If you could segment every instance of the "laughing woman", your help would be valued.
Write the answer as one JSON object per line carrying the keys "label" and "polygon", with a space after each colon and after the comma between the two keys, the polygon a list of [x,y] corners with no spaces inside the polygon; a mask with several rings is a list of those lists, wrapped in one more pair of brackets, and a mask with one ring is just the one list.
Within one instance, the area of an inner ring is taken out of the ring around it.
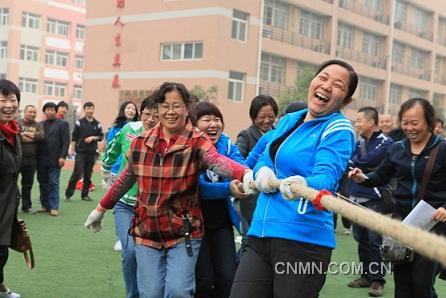
{"label": "laughing woman", "polygon": [[[325,210],[317,210],[311,202],[299,197],[290,190],[289,183],[302,183],[318,190],[325,189],[335,191],[354,148],[354,132],[350,122],[339,110],[349,103],[357,85],[357,75],[350,65],[340,60],[329,60],[322,64],[310,84],[307,97],[308,109],[286,115],[281,119],[254,170],[256,188],[260,191],[251,226],[248,232],[248,245],[239,265],[230,296],[235,298],[250,297],[317,297],[325,281],[325,276],[335,244],[332,212]],[[299,268],[320,268],[321,272],[293,272],[286,274],[287,265],[295,265]],[[270,186],[278,179],[282,180],[280,188]]]}

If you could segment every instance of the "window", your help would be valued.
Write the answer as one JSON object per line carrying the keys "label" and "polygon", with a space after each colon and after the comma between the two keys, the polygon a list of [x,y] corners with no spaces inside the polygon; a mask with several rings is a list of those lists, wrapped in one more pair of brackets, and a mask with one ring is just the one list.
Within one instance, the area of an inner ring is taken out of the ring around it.
{"label": "window", "polygon": [[21,45],[20,48],[20,58],[21,60],[34,61],[39,61],[39,48],[26,45]]}
{"label": "window", "polygon": [[401,24],[405,23],[406,21],[407,11],[407,7],[406,3],[397,0],[396,4],[395,17],[395,26],[401,28]]}
{"label": "window", "polygon": [[374,81],[370,79],[365,78],[361,78],[360,83],[360,98],[363,99],[374,102],[377,101],[378,95],[378,84]]}
{"label": "window", "polygon": [[53,19],[48,19],[47,26],[47,32],[50,33],[63,36],[69,36],[70,27],[70,23]]}
{"label": "window", "polygon": [[21,92],[29,93],[33,93],[36,94],[37,92],[37,80],[35,79],[26,78],[20,77],[19,80],[19,88]]}
{"label": "window", "polygon": [[370,11],[372,11],[378,14],[382,14],[383,13],[383,9],[384,5],[383,0],[365,0],[364,5],[366,7],[370,9]]}
{"label": "window", "polygon": [[382,43],[381,42],[381,38],[373,34],[364,32],[363,38],[362,51],[364,53],[376,56],[380,56],[381,52],[381,47]]}
{"label": "window", "polygon": [[323,25],[324,21],[322,17],[318,15],[306,11],[302,11],[299,21],[300,26],[299,27],[299,34],[307,36],[316,39],[321,40],[323,37]]}
{"label": "window", "polygon": [[409,89],[409,98],[419,97],[424,98],[426,98],[427,92],[422,90],[416,89]]}
{"label": "window", "polygon": [[262,54],[261,61],[261,65],[260,78],[263,80],[272,82],[277,83],[284,83],[285,81],[286,59],[281,57],[266,54]]}
{"label": "window", "polygon": [[270,0],[265,1],[264,16],[264,24],[273,26],[282,29],[288,29],[288,24],[289,6],[286,4],[278,2],[274,2]]}
{"label": "window", "polygon": [[83,56],[76,55],[75,60],[75,68],[78,69],[83,69],[84,59],[83,61]]}
{"label": "window", "polygon": [[395,42],[392,49],[392,62],[395,64],[404,64],[405,57],[405,46],[402,44]]}
{"label": "window", "polygon": [[74,85],[73,94],[73,98],[80,99],[82,99],[82,95],[83,95],[82,91],[82,87],[78,85]]}
{"label": "window", "polygon": [[40,16],[38,15],[33,14],[25,12],[22,13],[22,19],[21,24],[24,28],[25,27],[33,29],[40,29]]}
{"label": "window", "polygon": [[79,39],[83,40],[85,37],[85,26],[81,25],[77,25],[76,28],[76,38]]}
{"label": "window", "polygon": [[233,12],[232,27],[231,34],[231,38],[234,39],[241,41],[246,41],[247,27],[247,23],[249,14],[238,10],[234,10]]}
{"label": "window", "polygon": [[354,29],[350,26],[343,24],[339,24],[337,32],[337,46],[339,46],[345,48],[353,48],[353,41]]}
{"label": "window", "polygon": [[0,41],[0,58],[7,58],[7,54],[8,42],[6,41]]}
{"label": "window", "polygon": [[47,50],[46,53],[45,59],[45,63],[51,65],[55,65],[63,67],[66,67],[68,63],[68,53],[61,52],[57,51]]}
{"label": "window", "polygon": [[51,81],[45,81],[45,89],[44,91],[46,96],[65,97],[66,91],[66,84],[53,82]]}
{"label": "window", "polygon": [[426,57],[427,55],[422,51],[414,49],[412,49],[411,53],[411,57],[410,61],[411,67],[412,67],[416,69],[423,70],[426,62]]}
{"label": "window", "polygon": [[161,59],[165,61],[172,60],[188,60],[201,59],[203,55],[203,42],[188,42],[186,43],[172,43],[162,44],[162,55]]}
{"label": "window", "polygon": [[427,31],[427,29],[428,25],[427,25],[429,17],[427,13],[424,11],[419,9],[415,9],[413,21],[414,25],[416,26],[419,31],[423,32]]}
{"label": "window", "polygon": [[0,11],[0,26],[9,25],[9,8],[1,8]]}
{"label": "window", "polygon": [[399,85],[391,84],[390,88],[389,97],[389,103],[392,104],[396,105],[400,105],[402,97],[402,87]]}
{"label": "window", "polygon": [[228,98],[231,100],[238,101],[242,101],[243,99],[244,84],[244,80],[245,74],[243,73],[238,72],[230,71],[229,76],[228,94]]}

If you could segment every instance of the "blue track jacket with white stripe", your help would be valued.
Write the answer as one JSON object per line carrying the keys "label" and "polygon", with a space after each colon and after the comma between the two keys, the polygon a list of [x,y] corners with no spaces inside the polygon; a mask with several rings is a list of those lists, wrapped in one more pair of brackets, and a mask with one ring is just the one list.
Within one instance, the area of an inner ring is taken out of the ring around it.
{"label": "blue track jacket with white stripe", "polygon": [[[266,147],[263,155],[254,169],[255,174],[263,165],[273,169],[278,179],[283,179],[290,176],[299,175],[305,178],[309,187],[319,190],[325,189],[331,191],[337,191],[338,183],[347,165],[355,146],[355,140],[354,131],[350,121],[339,111],[319,118],[304,122],[284,140],[277,151],[274,165],[270,155],[270,145],[277,139],[295,126],[298,121],[305,116],[308,109],[285,115],[280,121],[271,140]],[[333,223],[333,214],[329,211],[320,211],[315,209],[312,203],[302,198],[290,201],[283,198],[280,191],[273,193],[260,193],[248,235],[259,237],[274,237],[298,241],[332,248],[336,245],[335,241]]]}

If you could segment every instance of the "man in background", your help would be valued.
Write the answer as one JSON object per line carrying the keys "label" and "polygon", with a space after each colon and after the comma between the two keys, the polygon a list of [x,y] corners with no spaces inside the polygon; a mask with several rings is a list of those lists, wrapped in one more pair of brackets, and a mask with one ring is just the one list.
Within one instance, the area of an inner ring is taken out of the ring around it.
{"label": "man in background", "polygon": [[63,120],[65,118],[65,114],[68,112],[69,108],[68,104],[64,101],[60,101],[57,105],[56,110],[56,117],[57,119],[61,119]]}
{"label": "man in background", "polygon": [[35,121],[37,112],[35,106],[31,105],[27,105],[24,109],[24,118],[17,121],[20,127],[20,139],[22,143],[22,161],[20,171],[22,177],[21,182],[21,196],[22,204],[21,208],[24,213],[36,213],[32,208],[31,191],[33,185],[34,177],[37,167],[37,148],[38,144],[44,137],[44,130],[42,124]]}
{"label": "man in background", "polygon": [[439,135],[439,136],[443,137],[444,127],[444,123],[442,119],[438,118],[437,117],[434,129],[434,131],[433,131],[435,135]]}
{"label": "man in background", "polygon": [[77,121],[76,122],[72,135],[72,140],[70,148],[70,154],[76,152],[75,163],[74,168],[65,192],[65,201],[70,202],[75,190],[76,184],[83,172],[83,185],[81,193],[81,199],[85,201],[89,201],[93,200],[89,196],[89,188],[91,181],[91,177],[97,154],[97,143],[103,139],[104,135],[101,124],[94,118],[95,105],[91,102],[86,102],[83,107],[84,113],[85,116]]}
{"label": "man in background", "polygon": [[379,127],[387,137],[394,127],[393,117],[391,115],[387,114],[383,114],[379,119]]}

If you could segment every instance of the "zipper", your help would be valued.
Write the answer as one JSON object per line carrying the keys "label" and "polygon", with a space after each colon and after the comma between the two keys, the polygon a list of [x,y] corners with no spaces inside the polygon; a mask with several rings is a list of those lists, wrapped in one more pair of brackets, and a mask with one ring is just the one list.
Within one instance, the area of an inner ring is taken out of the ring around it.
{"label": "zipper", "polygon": [[418,156],[413,155],[412,157],[411,164],[411,171],[413,180],[412,191],[412,208],[415,206],[416,202],[416,193],[417,183],[415,173],[415,167]]}
{"label": "zipper", "polygon": [[267,203],[266,205],[263,216],[263,221],[262,230],[261,237],[264,237],[264,231],[266,219],[266,214],[271,197],[269,193],[268,195]]}

